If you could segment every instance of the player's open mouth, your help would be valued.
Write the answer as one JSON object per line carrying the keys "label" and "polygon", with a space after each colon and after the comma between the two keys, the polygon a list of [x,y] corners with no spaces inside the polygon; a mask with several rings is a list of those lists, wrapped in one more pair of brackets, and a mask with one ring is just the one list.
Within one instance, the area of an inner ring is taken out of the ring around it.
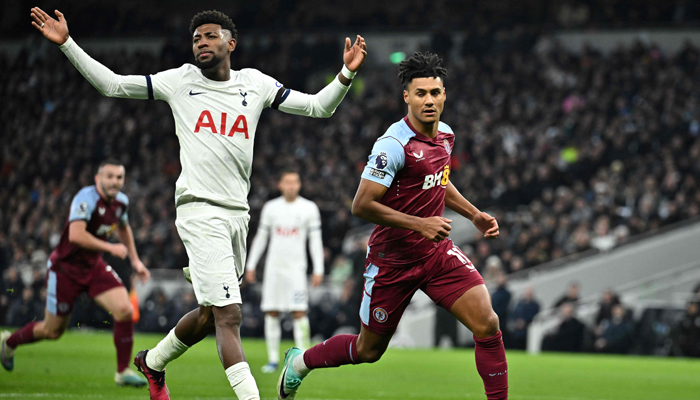
{"label": "player's open mouth", "polygon": [[424,110],[423,113],[429,115],[433,115],[437,112],[434,110]]}

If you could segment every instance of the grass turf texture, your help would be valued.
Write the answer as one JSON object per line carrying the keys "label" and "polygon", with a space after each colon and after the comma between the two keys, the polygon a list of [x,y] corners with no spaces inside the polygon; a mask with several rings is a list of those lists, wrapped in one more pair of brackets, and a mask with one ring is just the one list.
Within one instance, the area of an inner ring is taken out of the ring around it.
{"label": "grass turf texture", "polygon": [[[700,360],[592,355],[548,354],[529,356],[521,352],[509,351],[510,399],[610,400],[614,399],[675,400],[700,398]],[[297,398],[301,400],[358,399],[370,400],[417,399],[485,399],[482,383],[475,369],[473,350],[412,350],[390,349],[378,363],[314,371],[304,382]],[[116,364],[111,332],[71,331],[57,342],[45,342],[21,347],[16,354],[14,371],[10,373],[0,369],[0,399],[148,399],[147,389],[117,388],[112,379]],[[218,359],[214,338],[207,338],[169,366],[166,377],[173,399],[225,400],[235,398]],[[277,374],[261,374],[260,367],[267,361],[264,341],[257,339],[244,339],[244,345],[251,368],[260,389],[262,399],[274,399]],[[134,352],[155,345],[163,335],[138,334],[135,339]],[[282,348],[292,344],[284,342]]]}

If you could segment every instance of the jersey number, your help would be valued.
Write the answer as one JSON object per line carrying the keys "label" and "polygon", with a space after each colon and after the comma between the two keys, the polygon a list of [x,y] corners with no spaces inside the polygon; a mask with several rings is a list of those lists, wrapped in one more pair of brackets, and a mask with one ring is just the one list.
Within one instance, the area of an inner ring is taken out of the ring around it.
{"label": "jersey number", "polygon": [[[217,129],[210,111],[204,109],[199,117],[195,128],[194,133],[198,133],[201,128],[209,128],[213,134],[219,133],[222,135],[226,135],[227,116],[226,112],[221,114],[220,132],[217,132]],[[243,115],[239,115],[236,119],[228,134],[228,137],[232,137],[236,132],[244,134],[246,139],[249,139],[248,128],[246,117]]]}
{"label": "jersey number", "polygon": [[454,246],[453,248],[447,251],[447,254],[451,255],[458,258],[461,262],[469,268],[471,269],[475,269],[473,265],[469,259],[467,257],[458,247]]}

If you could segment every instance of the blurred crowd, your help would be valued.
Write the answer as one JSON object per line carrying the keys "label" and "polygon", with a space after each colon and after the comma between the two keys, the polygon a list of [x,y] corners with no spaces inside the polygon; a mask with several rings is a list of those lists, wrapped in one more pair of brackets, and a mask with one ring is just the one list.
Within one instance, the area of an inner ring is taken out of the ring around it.
{"label": "blurred crowd", "polygon": [[[430,49],[445,57],[449,74],[445,82],[449,94],[443,118],[458,134],[453,151],[453,182],[475,206],[493,213],[502,228],[499,241],[476,241],[462,247],[485,276],[492,270],[510,273],[584,251],[608,251],[633,236],[700,216],[700,51],[689,43],[676,55],[665,54],[655,46],[638,44],[604,56],[589,48],[573,54],[530,27],[517,26],[507,29],[475,23],[458,47],[444,31],[436,31]],[[129,216],[142,260],[151,268],[178,269],[187,265],[187,255],[174,227],[174,184],[180,170],[178,144],[169,107],[165,103],[103,98],[54,47],[35,34],[17,55],[0,54],[0,125],[0,272],[6,282],[19,282],[10,275],[23,277],[23,286],[5,283],[0,302],[7,315],[20,299],[22,311],[42,301],[41,284],[28,291],[43,275],[47,257],[58,241],[72,198],[82,186],[91,185],[97,164],[109,155],[124,161],[128,177],[124,191],[130,198]],[[373,141],[406,113],[395,67],[366,66],[332,119],[317,120],[266,110],[258,127],[249,201],[252,209],[251,232],[255,232],[262,203],[276,196],[277,171],[294,164],[302,175],[302,195],[316,202],[321,209],[327,270],[338,277],[349,309],[358,306],[357,289],[364,256],[341,254],[346,231],[363,223],[348,212]],[[291,33],[286,35],[240,34],[240,44],[232,58],[234,68],[256,67],[291,88],[315,93],[340,69],[341,47],[333,35]],[[119,74],[149,74],[191,62],[188,35],[167,41],[161,53],[113,51],[90,54]],[[328,315],[347,314],[338,309],[321,310]],[[80,30],[71,26],[80,45]],[[690,8],[691,3],[668,2]],[[564,4],[596,4],[592,1]]]}
{"label": "blurred crowd", "polygon": [[[278,33],[305,32],[312,30],[334,30],[340,27],[382,27],[386,29],[430,29],[438,22],[447,30],[463,29],[468,26],[486,25],[506,29],[518,24],[537,25],[547,29],[568,28],[600,29],[605,28],[674,26],[696,26],[700,21],[700,6],[692,0],[672,0],[661,2],[650,0],[534,0],[524,1],[502,0],[417,0],[397,2],[389,0],[360,1],[349,3],[337,3],[320,0],[269,0],[254,2],[232,2],[224,0],[209,0],[206,7],[220,10],[232,16],[239,27],[247,31],[266,30]],[[99,1],[65,2],[58,0],[44,0],[41,5],[48,13],[57,7],[65,14],[73,29],[91,37],[116,36],[160,36],[186,29],[193,15],[202,10],[202,4],[193,4],[180,0],[168,2],[168,19],[152,11],[160,4],[154,0],[142,0],[138,2],[103,2]],[[33,29],[25,16],[35,3],[24,0],[9,2],[4,10],[5,18],[1,20],[0,33],[3,37],[19,37]]]}
{"label": "blurred crowd", "polygon": [[[577,312],[580,302],[578,283],[571,283],[566,292],[552,305],[556,310],[559,320],[556,328],[545,336],[542,343],[542,350],[547,351],[612,353],[623,354],[646,354],[700,357],[700,282],[694,289],[684,310],[651,307],[642,311],[639,317],[635,319],[633,310],[622,302],[617,294],[611,290],[604,291],[598,304],[598,310],[592,323],[587,323],[578,318]],[[491,292],[494,310],[500,317],[506,348],[526,349],[528,328],[543,307],[534,295],[532,288],[527,288],[520,299],[511,302],[511,294],[507,287],[505,275],[500,275],[493,286]]]}

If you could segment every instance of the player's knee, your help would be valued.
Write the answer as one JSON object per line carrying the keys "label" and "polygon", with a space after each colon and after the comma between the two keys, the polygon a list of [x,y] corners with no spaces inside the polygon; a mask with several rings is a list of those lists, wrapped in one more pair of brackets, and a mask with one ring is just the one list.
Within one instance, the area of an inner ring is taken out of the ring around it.
{"label": "player's knee", "polygon": [[494,335],[499,331],[500,327],[499,322],[499,318],[495,312],[491,311],[491,312],[485,315],[474,329],[473,332],[475,336],[479,338],[483,338],[490,337]]}
{"label": "player's knee", "polygon": [[132,320],[133,316],[133,311],[134,313],[133,306],[129,303],[120,306],[112,312],[114,317],[115,321],[128,321]]}
{"label": "player's knee", "polygon": [[234,328],[238,328],[242,321],[242,314],[239,306],[235,304],[233,305],[224,307],[215,313],[215,325],[217,329],[222,328],[229,329]]}

